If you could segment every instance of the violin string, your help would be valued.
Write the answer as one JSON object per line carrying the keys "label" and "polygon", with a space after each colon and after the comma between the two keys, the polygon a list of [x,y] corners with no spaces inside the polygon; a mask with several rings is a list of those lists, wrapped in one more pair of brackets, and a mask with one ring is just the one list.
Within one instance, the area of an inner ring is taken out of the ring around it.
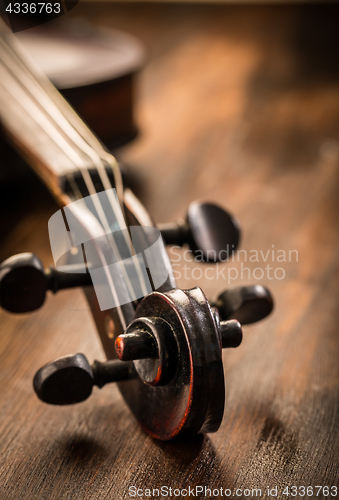
{"label": "violin string", "polygon": [[[101,161],[98,161],[98,154],[93,154],[93,148],[88,147],[88,145],[77,133],[56,107],[49,97],[44,91],[35,79],[32,78],[25,65],[13,51],[11,58],[7,58],[7,66],[12,65],[10,69],[17,78],[20,83],[24,82],[22,76],[26,79],[24,90],[28,91],[44,112],[46,110],[50,119],[51,117],[62,133],[76,145],[78,149],[82,150],[91,160],[94,164],[98,172],[105,190],[110,190],[112,186],[107,175],[106,169],[103,166]],[[116,212],[119,218],[119,226],[124,228],[125,222],[117,210],[114,210],[117,201],[110,195],[110,202],[114,211]],[[88,171],[86,165],[84,171],[81,175],[86,176],[85,182],[91,186],[90,192],[92,195],[94,186],[91,185],[91,180],[88,176]],[[13,69],[13,57],[16,57],[18,65]],[[82,170],[82,165],[76,162],[77,169]],[[21,77],[14,70],[21,70]],[[5,46],[7,51],[9,47]]]}
{"label": "violin string", "polygon": [[[56,103],[57,109],[61,109],[64,116],[85,141],[90,145],[92,149],[96,151],[99,157],[109,165],[112,169],[116,190],[118,195],[118,199],[123,200],[123,191],[121,174],[119,166],[115,158],[110,154],[105,151],[100,142],[96,137],[88,128],[67,102],[60,94],[41,71],[41,86],[52,101]],[[125,224],[123,217],[123,203],[120,207],[115,197],[111,191],[112,186],[105,167],[99,161],[99,175],[105,191],[108,189],[107,195],[111,204],[113,211],[122,217],[122,223]],[[144,276],[139,262],[136,258],[134,265],[136,271],[143,295],[147,295],[148,291]],[[131,249],[133,254],[134,250],[129,233],[126,229],[123,234],[126,244]],[[112,205],[117,205],[115,212]],[[47,91],[42,87],[47,87]]]}
{"label": "violin string", "polygon": [[[65,122],[68,124],[67,131],[73,140],[74,144],[79,147],[79,142],[83,142],[80,145],[81,148],[95,163],[102,182],[104,188],[108,189],[107,188],[111,189],[112,187],[105,168],[101,161],[97,162],[99,154],[95,155],[91,154],[92,150],[81,137],[78,136],[72,127],[64,118],[60,112],[60,116],[54,116],[53,117],[59,126],[61,116],[63,126]],[[83,176],[85,183],[90,194],[96,195],[97,193],[87,168],[81,168],[81,167],[73,154],[73,160],[77,165]],[[96,209],[99,215],[105,229],[109,234],[109,225],[107,228],[107,220],[104,212],[102,209],[101,203],[96,203]],[[147,294],[146,284],[145,284],[143,275],[142,274],[139,262],[137,261],[136,271],[137,271],[140,283],[142,286],[144,294]],[[51,102],[47,96],[43,94],[44,100],[45,102],[41,103],[45,106],[48,105],[48,111],[51,112],[55,115],[55,106],[51,106]],[[106,194],[112,194],[110,201],[114,213],[120,213],[120,207],[118,204],[118,210],[115,210],[115,206],[117,201],[113,195],[114,194],[110,192]],[[32,85],[32,81],[29,90],[32,95],[36,98],[36,89]],[[113,242],[115,254],[119,257],[120,253],[116,247]],[[30,76],[34,83],[35,83],[30,74],[26,70],[24,77]],[[97,148],[97,144],[101,145],[96,139],[94,135],[94,144]],[[88,132],[88,130],[81,121],[79,118],[79,122],[82,123],[84,129]],[[110,154],[109,156],[103,149],[106,157],[112,158]],[[129,290],[133,295],[133,290],[131,286],[129,286]],[[129,279],[127,275],[127,284],[132,285],[131,284]],[[41,92],[40,90],[38,98],[41,99]],[[118,222],[121,228],[121,218]],[[18,78],[21,82],[20,74]],[[24,66],[21,61],[19,60],[22,66]],[[72,182],[73,186],[74,191],[74,182]],[[128,231],[124,231],[125,235]],[[125,279],[127,273],[125,271]],[[23,67],[22,70],[27,69]],[[130,246],[130,239],[128,243]],[[53,138],[55,141],[54,133]],[[115,173],[113,168],[113,174]],[[106,185],[108,181],[109,185]],[[123,221],[124,225],[125,225],[124,219]],[[90,132],[88,135],[91,136]],[[78,194],[77,198],[80,196]],[[51,136],[51,132],[49,135]]]}
{"label": "violin string", "polygon": [[[117,304],[117,310],[120,322],[124,330],[127,326],[126,322],[118,300],[118,295],[114,284],[109,272],[106,272],[106,275],[115,304]],[[2,84],[2,81],[0,81],[0,85],[4,88]],[[107,261],[105,261],[104,264],[107,264]],[[1,63],[0,65],[0,71],[1,69]]]}
{"label": "violin string", "polygon": [[[107,191],[107,195],[113,211],[117,218],[120,229],[126,227],[120,205],[111,190],[112,186],[99,154],[89,146],[59,110],[38,82],[32,77],[25,64],[10,47],[1,40],[6,49],[12,51],[11,58],[7,61],[11,64],[14,56],[21,69],[24,77],[27,81],[24,89],[28,91],[42,109],[47,111],[58,127],[73,143],[89,157],[95,165],[104,189]],[[89,173],[87,167],[83,168],[78,162],[76,164],[81,172],[88,190],[91,195],[97,193]],[[100,201],[96,203],[96,209],[110,241],[112,243],[114,239],[110,230],[105,213],[99,205]],[[148,294],[147,287],[140,265],[139,261],[135,258],[134,263],[143,294]],[[75,120],[77,126],[81,123],[81,128],[86,131],[86,135],[90,138],[93,145],[97,148],[100,143],[79,118]],[[133,251],[133,247],[127,230],[123,230],[123,236],[128,247]],[[127,275],[124,265],[123,266],[124,276],[131,295],[133,298],[133,288]],[[60,103],[64,103],[63,108],[68,107],[71,112],[70,116],[77,116],[58,93]],[[113,242],[113,249],[120,261],[122,260],[119,251]],[[109,158],[114,158],[101,148],[105,161]],[[18,79],[21,84],[23,80],[13,72]],[[113,169],[114,178],[117,169]],[[55,138],[49,134],[52,139]],[[17,66],[13,69],[18,69]]]}
{"label": "violin string", "polygon": [[[48,120],[43,115],[39,109],[32,103],[29,104],[27,103],[31,113],[35,118],[36,122],[45,130],[54,141],[58,143],[59,147],[64,148],[68,153],[70,157],[75,164],[79,166],[79,157],[70,149],[67,143],[62,137],[58,137],[57,141],[55,135],[55,130],[50,130],[50,124]],[[18,103],[21,97],[26,97],[23,92],[20,88],[15,81],[11,81],[9,87],[6,91],[10,91],[15,98]],[[90,194],[97,195],[96,191],[89,174],[87,168],[84,173],[83,169],[80,169],[84,175],[84,180],[88,190]],[[96,208],[98,213],[103,218],[101,203],[100,204],[96,203]],[[114,284],[112,288],[113,295],[117,296]],[[119,251],[115,253],[118,255]],[[96,197],[95,195],[93,202]],[[2,60],[4,59],[2,56]],[[127,284],[129,280],[128,278]]]}
{"label": "violin string", "polygon": [[[100,142],[97,138],[88,128],[85,124],[64,98],[61,95],[45,75],[37,66],[33,66],[26,54],[21,54],[22,48],[20,44],[16,44],[16,40],[12,40],[12,44],[15,46],[16,52],[16,56],[21,55],[21,60],[18,56],[18,63],[23,66],[25,71],[28,71],[30,78],[34,72],[40,77],[38,83],[35,79],[35,84],[39,86],[59,110],[72,126],[88,144],[99,156],[103,160],[110,166],[113,172],[117,193],[120,200],[123,198],[123,191],[121,173],[117,160],[105,150]],[[108,178],[107,183],[112,187]],[[106,171],[102,173],[105,175]]]}
{"label": "violin string", "polygon": [[[11,59],[15,58],[17,64],[25,74],[25,76],[33,85],[28,89],[37,102],[43,101],[43,108],[47,109],[51,116],[57,124],[61,119],[63,123],[59,123],[62,130],[66,125],[67,129],[67,134],[69,137],[73,136],[73,140],[80,139],[85,140],[85,144],[82,144],[82,147],[90,145],[92,149],[85,152],[90,156],[92,151],[95,151],[100,158],[105,161],[112,167],[117,186],[118,193],[122,198],[122,187],[120,171],[116,159],[105,151],[97,138],[92,134],[84,123],[41,71],[36,66],[30,68],[30,61],[26,54],[22,54],[22,48],[13,37],[10,42],[15,48],[15,52],[8,44],[4,44],[5,48],[11,53]],[[110,182],[106,175],[106,171],[102,171],[102,164],[97,165],[105,179],[102,179],[103,185],[106,185],[106,189],[110,188]],[[33,72],[38,73],[39,81],[32,77]],[[58,113],[58,120],[55,119]],[[81,150],[79,143],[77,145]],[[72,125],[73,129],[69,126]]]}

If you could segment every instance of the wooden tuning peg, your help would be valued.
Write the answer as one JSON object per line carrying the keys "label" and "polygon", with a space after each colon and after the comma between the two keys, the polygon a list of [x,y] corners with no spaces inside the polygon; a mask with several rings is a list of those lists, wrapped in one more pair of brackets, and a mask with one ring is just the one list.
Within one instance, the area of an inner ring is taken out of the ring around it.
{"label": "wooden tuning peg", "polygon": [[222,320],[228,320],[234,318],[241,322],[242,325],[256,322],[266,317],[272,312],[274,305],[273,299],[271,293],[267,288],[260,285],[253,285],[251,286],[237,287],[232,289],[226,290],[218,296],[217,300],[213,305],[217,308]]}
{"label": "wooden tuning peg", "polygon": [[46,403],[56,405],[66,405],[78,403],[85,400],[91,395],[93,386],[103,387],[107,383],[117,382],[130,379],[136,377],[136,372],[132,363],[126,363],[116,360],[112,360],[104,362],[94,361],[91,367],[85,356],[80,353],[61,357],[43,366],[35,375],[33,381],[33,386],[36,393],[40,400]]}
{"label": "wooden tuning peg", "polygon": [[227,260],[233,252],[238,247],[240,240],[240,226],[238,220],[223,208],[215,204],[211,203],[193,202],[188,209],[187,215],[185,220],[180,220],[174,223],[167,223],[159,224],[158,227],[166,244],[182,246],[188,244],[192,252],[204,262],[218,262]]}
{"label": "wooden tuning peg", "polygon": [[22,313],[34,311],[42,306],[45,300],[47,290],[51,290],[54,293],[62,289],[87,286],[91,286],[92,282],[89,273],[80,272],[76,272],[76,266],[67,266],[67,272],[63,272],[52,267],[45,270],[42,263],[38,257],[31,253],[22,253],[11,257],[4,261],[0,266],[0,306],[7,311],[14,313]]}

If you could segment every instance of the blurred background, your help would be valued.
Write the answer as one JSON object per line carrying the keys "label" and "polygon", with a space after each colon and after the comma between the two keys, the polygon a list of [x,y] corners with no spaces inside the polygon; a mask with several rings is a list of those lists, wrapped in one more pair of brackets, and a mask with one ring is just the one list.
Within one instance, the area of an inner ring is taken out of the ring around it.
{"label": "blurred background", "polygon": [[[240,253],[240,259],[206,273],[206,266],[185,260],[184,249],[176,274],[180,288],[202,287],[208,298],[214,298],[226,287],[259,283],[269,287],[275,299],[275,311],[267,321],[246,328],[242,348],[224,355],[228,394],[224,421],[218,434],[204,438],[199,445],[186,444],[185,451],[177,444],[157,444],[139,431],[123,405],[111,429],[111,415],[105,395],[95,395],[89,404],[73,409],[68,431],[97,437],[101,461],[97,470],[83,447],[71,449],[57,432],[64,415],[53,410],[44,410],[45,431],[34,434],[35,463],[31,464],[29,451],[22,451],[26,459],[23,469],[10,469],[9,477],[17,490],[47,460],[57,471],[44,488],[60,487],[59,497],[98,498],[97,491],[112,495],[112,474],[117,461],[130,467],[114,484],[114,498],[125,498],[128,484],[155,486],[176,478],[177,483],[241,486],[287,484],[338,484],[339,381],[338,349],[339,243],[339,3],[283,2],[92,2],[82,1],[65,16],[33,30],[17,33],[17,37],[121,163],[127,185],[132,186],[156,222],[172,221],[184,216],[189,203],[197,198],[218,203],[239,217],[242,227],[242,250],[263,252],[257,262]],[[47,232],[47,220],[58,208],[46,190],[22,164],[18,175],[13,155],[3,143],[0,189],[1,260],[21,251],[38,252],[46,265],[52,263]],[[95,356],[103,356],[80,293],[73,291],[50,299],[42,313],[45,335],[43,345],[32,317],[20,320],[25,329],[19,350],[11,350],[25,366],[24,347],[34,339],[35,363],[71,352],[89,351]],[[285,272],[271,279],[266,273],[258,280],[252,271],[268,264]],[[96,428],[84,423],[80,433],[77,418],[84,422],[87,414],[102,423]],[[15,450],[28,440],[32,428],[23,426]],[[272,251],[297,251],[280,263]],[[54,443],[49,454],[40,453],[48,439]],[[85,470],[89,486],[74,479]],[[251,276],[241,277],[241,264],[249,268]],[[31,495],[39,491],[35,481],[28,483]],[[66,475],[70,462],[75,472],[73,478]],[[95,411],[95,403],[105,410],[99,416]],[[31,401],[30,411],[35,414],[37,402]],[[226,272],[229,268],[235,269],[232,280]],[[23,380],[34,370],[29,364]],[[79,311],[70,311],[70,300]],[[14,464],[15,452],[7,459]],[[116,445],[107,447],[109,439]]]}

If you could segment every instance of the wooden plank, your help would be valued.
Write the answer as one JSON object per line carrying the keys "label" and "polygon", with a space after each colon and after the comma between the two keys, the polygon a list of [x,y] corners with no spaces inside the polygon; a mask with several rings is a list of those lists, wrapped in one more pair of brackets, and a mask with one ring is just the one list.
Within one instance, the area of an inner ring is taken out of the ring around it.
{"label": "wooden plank", "polygon": [[[224,279],[215,269],[204,275],[207,266],[187,264],[188,271],[177,280],[181,287],[200,286],[213,298],[228,285],[227,269],[236,269],[240,275],[230,285],[262,282],[271,288],[277,305],[274,314],[262,323],[244,328],[245,338],[238,350],[224,352],[227,399],[224,419],[219,432],[188,441],[159,443],[146,436],[139,428],[114,386],[95,391],[88,401],[72,408],[51,408],[38,402],[30,385],[35,370],[46,361],[71,352],[85,352],[91,360],[104,357],[80,291],[69,291],[50,298],[39,313],[17,317],[0,312],[1,438],[1,499],[96,499],[129,498],[129,486],[142,488],[204,486],[211,488],[261,488],[263,498],[269,498],[267,488],[278,486],[280,499],[285,486],[338,485],[339,377],[338,306],[339,278],[338,246],[339,74],[335,52],[339,35],[336,26],[338,7],[256,7],[82,4],[76,10],[99,24],[124,29],[140,37],[150,48],[149,62],[141,76],[138,115],[143,137],[118,154],[142,176],[143,200],[157,222],[181,217],[190,201],[197,198],[214,200],[231,209],[241,220],[244,232],[242,250],[264,252],[298,250],[298,260],[277,263],[270,252],[267,261],[250,262],[242,252],[240,262],[225,264]],[[46,220],[57,208],[45,192],[33,184],[19,211],[13,213],[13,226],[2,241],[0,259],[21,251],[35,251],[47,265],[51,263]],[[267,266],[284,268],[285,279],[253,279],[253,269]],[[250,269],[251,279],[240,280],[241,264]]]}

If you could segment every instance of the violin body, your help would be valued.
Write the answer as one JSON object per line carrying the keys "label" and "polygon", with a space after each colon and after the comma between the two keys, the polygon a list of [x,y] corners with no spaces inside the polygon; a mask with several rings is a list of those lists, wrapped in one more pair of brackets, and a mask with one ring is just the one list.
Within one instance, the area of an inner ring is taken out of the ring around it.
{"label": "violin body", "polygon": [[58,23],[46,24],[18,34],[18,38],[30,56],[53,84],[77,112],[96,136],[111,150],[121,146],[135,138],[138,132],[134,117],[135,79],[143,64],[145,58],[144,49],[140,42],[132,36],[117,30],[109,30],[96,27],[82,20],[62,18]]}

